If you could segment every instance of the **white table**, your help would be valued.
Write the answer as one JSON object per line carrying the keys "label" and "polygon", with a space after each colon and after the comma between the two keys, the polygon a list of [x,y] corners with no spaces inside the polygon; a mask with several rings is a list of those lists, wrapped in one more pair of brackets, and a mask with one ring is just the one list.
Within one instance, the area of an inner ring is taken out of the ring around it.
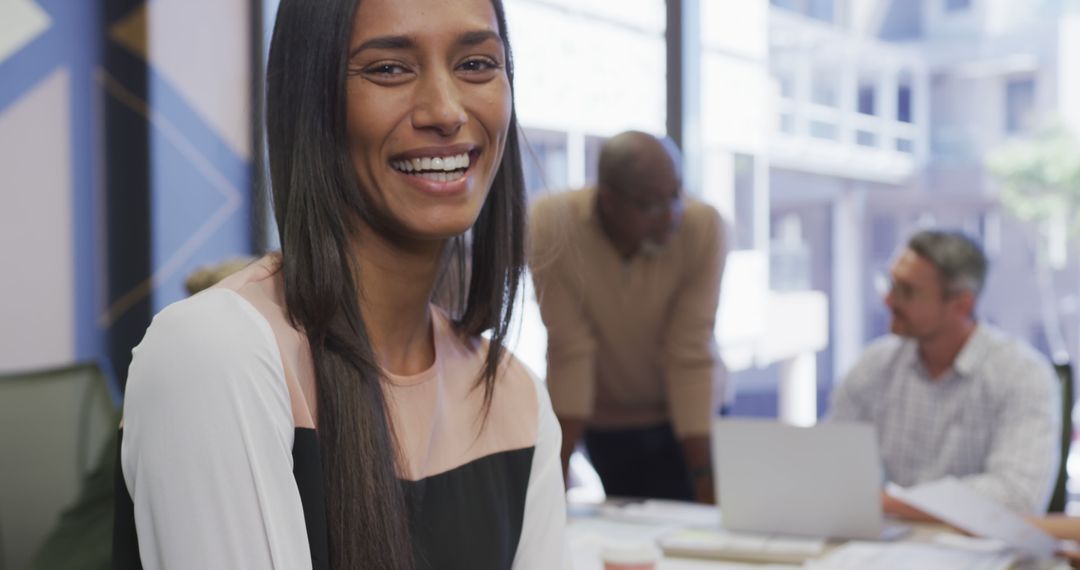
{"label": "white table", "polygon": [[[571,558],[574,570],[602,570],[601,554],[604,548],[612,543],[641,542],[654,543],[659,537],[689,526],[707,526],[710,522],[710,509],[695,505],[685,504],[685,509],[673,508],[656,517],[626,517],[616,508],[627,501],[614,501],[601,505],[571,504],[567,532]],[[667,557],[661,560],[657,570],[792,570],[803,566],[780,564],[760,564]],[[939,534],[953,532],[943,525],[915,524],[913,532],[902,540],[913,543],[929,543]],[[1063,560],[1045,565],[1024,565],[1022,569],[1036,568],[1040,570],[1070,568]],[[834,548],[842,543],[830,543],[829,548]],[[714,515],[718,527],[719,511]]]}

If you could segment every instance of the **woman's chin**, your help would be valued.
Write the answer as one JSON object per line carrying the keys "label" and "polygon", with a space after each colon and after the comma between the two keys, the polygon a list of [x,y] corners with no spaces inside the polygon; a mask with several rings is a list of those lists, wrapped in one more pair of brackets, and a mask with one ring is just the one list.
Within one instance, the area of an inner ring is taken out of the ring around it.
{"label": "woman's chin", "polygon": [[471,218],[458,220],[450,219],[425,220],[408,224],[408,234],[416,239],[425,240],[444,240],[453,238],[461,235],[467,232],[472,226],[476,218]]}

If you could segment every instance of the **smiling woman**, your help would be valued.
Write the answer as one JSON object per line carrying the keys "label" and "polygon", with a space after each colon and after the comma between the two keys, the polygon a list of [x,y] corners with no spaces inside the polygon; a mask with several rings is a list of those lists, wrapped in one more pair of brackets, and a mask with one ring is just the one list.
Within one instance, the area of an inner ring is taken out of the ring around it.
{"label": "smiling woman", "polygon": [[477,568],[560,568],[565,509],[558,453],[560,435],[546,392],[503,346],[523,265],[524,194],[512,95],[512,64],[501,3],[488,0],[284,0],[279,7],[267,70],[267,130],[275,215],[283,248],[205,292],[161,311],[135,353],[126,394],[114,555],[116,568]]}

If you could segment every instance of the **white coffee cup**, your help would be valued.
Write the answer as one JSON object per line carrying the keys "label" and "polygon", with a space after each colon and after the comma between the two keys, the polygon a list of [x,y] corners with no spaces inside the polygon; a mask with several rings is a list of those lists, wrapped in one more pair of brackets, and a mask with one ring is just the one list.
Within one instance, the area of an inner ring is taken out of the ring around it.
{"label": "white coffee cup", "polygon": [[622,544],[610,544],[602,551],[602,559],[604,563],[604,570],[656,570],[658,562],[661,556],[657,548],[649,543],[624,543]]}

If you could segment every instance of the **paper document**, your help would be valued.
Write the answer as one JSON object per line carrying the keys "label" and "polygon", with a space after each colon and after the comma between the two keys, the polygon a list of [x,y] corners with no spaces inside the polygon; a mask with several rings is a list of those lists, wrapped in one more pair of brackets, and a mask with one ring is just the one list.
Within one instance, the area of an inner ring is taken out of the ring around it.
{"label": "paper document", "polygon": [[976,552],[929,544],[911,543],[892,543],[850,542],[837,548],[820,560],[808,561],[803,568],[807,570],[863,570],[867,569],[882,570],[1006,570],[1013,567],[1015,557],[1006,553],[994,553]]}
{"label": "paper document", "polygon": [[760,534],[701,529],[685,529],[663,537],[659,541],[659,545],[667,556],[743,561],[790,563],[797,564],[821,555],[825,549],[825,541],[820,539],[803,539]]}
{"label": "paper document", "polygon": [[980,495],[952,477],[905,489],[891,484],[888,490],[889,494],[910,505],[936,517],[953,526],[977,536],[998,539],[1019,552],[1041,559],[1051,558],[1058,547],[1056,540],[1002,505]]}
{"label": "paper document", "polygon": [[631,502],[619,505],[603,505],[600,510],[603,517],[615,520],[653,524],[665,524],[683,526],[718,528],[720,524],[720,512],[717,506],[677,501],[651,499],[638,502]]}

